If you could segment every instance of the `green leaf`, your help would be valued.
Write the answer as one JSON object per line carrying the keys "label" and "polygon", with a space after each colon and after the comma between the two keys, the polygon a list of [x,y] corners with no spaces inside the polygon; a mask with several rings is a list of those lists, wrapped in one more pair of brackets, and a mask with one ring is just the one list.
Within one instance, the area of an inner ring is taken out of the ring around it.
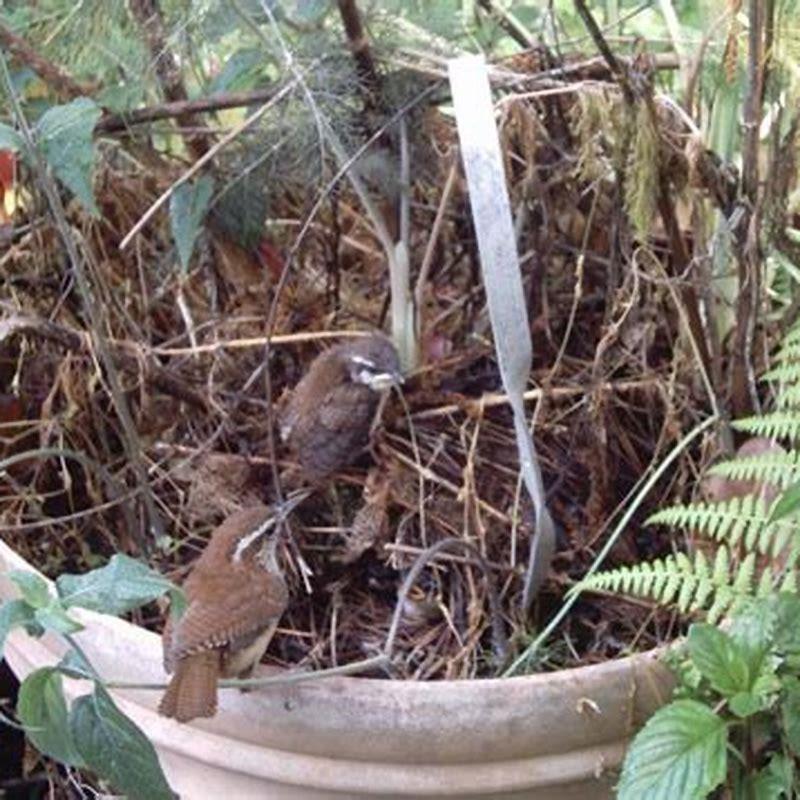
{"label": "green leaf", "polygon": [[294,7],[294,19],[307,25],[318,23],[328,12],[331,5],[329,0],[295,0]]}
{"label": "green leaf", "polygon": [[0,150],[11,150],[17,152],[21,151],[24,146],[24,141],[21,135],[13,128],[0,122]]}
{"label": "green leaf", "polygon": [[707,706],[695,700],[677,700],[658,710],[634,739],[626,755],[618,793],[618,800],[675,800],[698,800],[705,797],[725,779],[727,765],[726,741],[727,733],[725,722]]}
{"label": "green leaf", "polygon": [[213,95],[221,92],[240,91],[251,89],[262,77],[265,71],[266,62],[263,48],[246,48],[237,51],[228,58],[220,71],[213,79],[208,89],[208,94]]}
{"label": "green leaf", "polygon": [[729,699],[729,706],[732,712],[741,718],[745,718],[761,711],[765,707],[766,697],[750,692],[740,692]]}
{"label": "green leaf", "polygon": [[736,614],[729,630],[730,637],[738,647],[741,654],[746,660],[751,678],[757,676],[765,665],[764,660],[773,643],[777,621],[777,611],[773,596],[767,598],[748,601]]}
{"label": "green leaf", "polygon": [[716,690],[729,697],[738,693],[748,691],[751,687],[751,678],[747,663],[739,647],[731,637],[713,625],[701,623],[690,626],[688,638],[688,647],[691,659],[703,675]]}
{"label": "green leaf", "polygon": [[102,110],[90,98],[80,97],[67,104],[51,108],[41,117],[37,125],[40,151],[58,179],[67,187],[94,216],[99,216],[92,186],[92,176],[94,156],[93,130]]}
{"label": "green leaf", "polygon": [[800,626],[798,622],[800,618],[800,598],[796,595],[783,592],[774,599],[776,617],[773,636],[774,640],[774,648],[779,652],[789,655],[800,654]]}
{"label": "green leaf", "polygon": [[171,800],[175,796],[170,789],[159,763],[155,749],[139,728],[119,710],[106,690],[97,683],[93,694],[78,698],[73,704],[69,720],[71,732],[78,751],[88,767],[110,782],[117,791],[125,794],[131,800]]}
{"label": "green leaf", "polygon": [[793,679],[785,691],[782,700],[780,710],[782,724],[786,742],[795,755],[800,756],[800,681]]}
{"label": "green leaf", "polygon": [[31,605],[34,609],[45,607],[50,604],[51,598],[47,582],[40,576],[32,571],[22,570],[14,570],[9,573],[9,576],[19,589],[25,601]]}
{"label": "green leaf", "polygon": [[800,481],[787,488],[782,494],[772,508],[767,525],[786,517],[800,509]]}
{"label": "green leaf", "polygon": [[55,668],[60,672],[68,677],[79,679],[94,679],[95,673],[88,661],[79,653],[75,649],[70,649]]}
{"label": "green leaf", "polygon": [[789,799],[796,796],[793,791],[794,775],[794,765],[792,760],[781,754],[774,754],[768,765],[756,773],[751,779],[752,793],[745,793],[745,797],[753,797],[757,800],[779,800],[783,798]]}
{"label": "green leaf", "polygon": [[50,604],[46,607],[37,609],[35,613],[35,621],[41,625],[44,629],[54,631],[61,634],[71,634],[79,631],[83,629],[83,625],[70,617],[60,602],[57,598],[53,598]]}
{"label": "green leaf", "polygon": [[213,189],[213,179],[209,176],[203,176],[193,183],[184,183],[175,190],[170,199],[170,218],[173,237],[175,241],[183,269],[187,268],[190,260],[195,242],[210,201]]}
{"label": "green leaf", "polygon": [[120,615],[145,604],[163,595],[167,591],[173,592],[178,589],[168,580],[139,561],[122,554],[115,554],[105,566],[80,575],[64,574],[57,579],[56,585],[59,596],[66,607],[78,606],[92,610],[116,615]]}
{"label": "green leaf", "polygon": [[68,723],[67,707],[63,692],[62,678],[54,668],[46,667],[32,672],[22,683],[19,690],[16,710],[19,718],[25,727],[27,736],[39,751],[63,763],[75,766],[81,766],[82,762],[73,742]]}
{"label": "green leaf", "polygon": [[3,603],[0,607],[0,660],[2,657],[5,640],[8,634],[13,628],[29,624],[33,622],[35,609],[30,606],[27,602],[21,599],[15,599]]}

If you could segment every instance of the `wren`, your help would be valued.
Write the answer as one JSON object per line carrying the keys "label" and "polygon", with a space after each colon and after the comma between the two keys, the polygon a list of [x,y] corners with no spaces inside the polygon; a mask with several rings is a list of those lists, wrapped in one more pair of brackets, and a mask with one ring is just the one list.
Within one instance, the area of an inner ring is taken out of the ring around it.
{"label": "wren", "polygon": [[162,638],[165,670],[173,676],[158,707],[162,715],[184,722],[199,717],[211,717],[217,712],[217,679],[247,677],[262,657],[287,606],[289,595],[277,557],[280,522],[309,493],[303,492],[290,499],[277,511],[259,504],[233,514],[214,530],[208,543],[183,584],[187,607],[178,620],[168,619]]}
{"label": "wren", "polygon": [[279,417],[281,438],[293,452],[305,477],[313,483],[319,483],[331,474],[353,462],[367,445],[382,393],[403,381],[397,352],[389,339],[379,333],[339,344],[318,355],[294,390]]}

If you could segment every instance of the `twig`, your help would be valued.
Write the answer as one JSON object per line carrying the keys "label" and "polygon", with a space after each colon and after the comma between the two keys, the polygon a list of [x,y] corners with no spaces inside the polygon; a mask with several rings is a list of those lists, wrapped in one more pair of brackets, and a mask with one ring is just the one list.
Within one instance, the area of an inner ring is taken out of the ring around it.
{"label": "twig", "polygon": [[[129,0],[128,4],[132,14],[143,30],[150,53],[154,63],[156,76],[166,99],[171,102],[186,102],[188,97],[179,61],[168,44],[165,24],[158,0]],[[211,144],[211,137],[206,133],[188,133],[184,131],[181,135],[188,151],[196,161],[209,151]],[[177,119],[180,128],[189,130],[201,128],[200,121],[192,111],[184,111]]]}
{"label": "twig", "polygon": [[617,79],[628,103],[632,104],[634,99],[627,73],[606,42],[602,32],[588,8],[584,0],[574,0],[575,7],[584,23],[595,45],[607,63],[612,75]]}
{"label": "twig", "polygon": [[[460,488],[455,484],[439,475],[428,467],[419,464],[396,449],[392,449],[393,456],[406,466],[414,470],[418,470],[426,480],[436,484],[444,488],[455,497],[458,497],[460,493]],[[480,508],[491,516],[505,524],[510,524],[511,521],[508,516],[497,509],[486,501],[476,497],[476,501]]]}
{"label": "twig", "polygon": [[219,93],[208,97],[192,100],[170,102],[118,114],[105,114],[95,125],[95,132],[112,133],[145,123],[168,118],[179,117],[191,113],[193,114],[251,105],[255,103],[270,101],[279,90],[274,86],[248,91]]}
{"label": "twig", "polygon": [[448,538],[440,541],[425,550],[418,558],[406,576],[400,589],[383,651],[387,654],[392,652],[404,609],[404,601],[425,566],[442,551],[450,549],[463,549],[470,553],[477,562],[484,575],[489,597],[493,639],[496,657],[502,662],[507,656],[508,650],[507,640],[503,626],[502,615],[498,596],[488,567],[482,555],[474,545],[462,539]]}
{"label": "twig", "polygon": [[[416,412],[411,415],[416,420],[434,418],[458,412],[465,413],[473,413],[481,404],[486,408],[508,405],[511,401],[506,393],[486,393],[477,398],[465,398],[463,403],[454,403]],[[558,387],[538,388],[525,391],[522,396],[523,401],[537,401],[543,398],[553,399],[570,398],[584,396],[588,390],[586,386],[576,386],[574,387]],[[602,383],[595,388],[605,392],[620,392],[637,391],[653,387],[657,383],[657,379],[648,379]]]}
{"label": "twig", "polygon": [[447,207],[455,185],[458,172],[458,160],[454,157],[442,193],[421,264],[414,292],[414,302],[416,313],[417,338],[420,342],[423,332],[423,323],[422,318],[424,306],[424,296],[437,244],[445,217]]}
{"label": "twig", "polygon": [[[43,319],[26,316],[12,312],[11,316],[0,321],[0,342],[16,335],[33,336],[51,341],[71,351],[86,353],[91,356],[91,339],[87,335],[71,329],[66,326]],[[146,363],[145,382],[164,392],[188,403],[202,410],[206,410],[207,406],[205,399],[168,370],[153,363]],[[142,364],[138,358],[125,350],[114,342],[107,342],[113,359],[123,369],[131,371],[141,371]],[[137,351],[141,352],[141,348],[136,346]]]}
{"label": "twig", "polygon": [[[588,578],[598,570],[648,494],[677,458],[699,435],[719,419],[715,416],[711,416],[693,429],[680,441],[651,474],[637,495],[628,506],[611,534],[598,554],[584,577]],[[525,649],[503,673],[503,677],[508,677],[516,673],[523,664],[529,661],[560,623],[580,596],[580,592],[574,591],[568,596],[558,611],[532,643]]]}
{"label": "twig", "polygon": [[[238,679],[223,679],[218,682],[219,688],[265,688],[318,680],[334,677],[340,677],[385,667],[389,665],[392,660],[384,653],[377,656],[337,667],[313,671],[297,670],[288,671],[283,674],[260,678]],[[103,686],[108,689],[145,690],[165,690],[168,684],[162,682],[140,683],[121,681],[103,681]]]}
{"label": "twig", "polygon": [[337,0],[337,4],[348,41],[356,66],[356,74],[365,92],[367,110],[381,108],[381,83],[372,56],[368,39],[364,30],[355,0]]}
{"label": "twig", "polygon": [[[103,335],[104,328],[99,308],[95,301],[84,263],[75,241],[75,235],[66,222],[65,212],[53,178],[48,171],[34,143],[33,135],[20,104],[9,73],[5,56],[0,50],[0,69],[30,160],[36,167],[36,175],[49,206],[61,239],[66,250],[85,312],[91,324],[92,336],[109,384],[110,394],[122,428],[122,441],[133,472],[141,489],[150,528],[156,539],[164,536],[163,524],[155,504],[141,456],[140,441],[111,353]],[[146,553],[149,549],[147,540],[142,537],[138,540]],[[133,529],[132,535],[139,536]]]}
{"label": "twig", "polygon": [[43,81],[54,89],[57,94],[72,99],[82,96],[90,96],[98,90],[96,85],[85,85],[77,82],[62,69],[48,61],[37,53],[25,40],[15,34],[0,22],[0,45],[13,57],[33,70]]}
{"label": "twig", "polygon": [[495,18],[502,29],[523,48],[532,48],[536,46],[536,42],[533,36],[511,12],[498,6],[493,0],[478,0],[478,5],[486,11],[491,16]]}
{"label": "twig", "polygon": [[[65,458],[73,460],[82,465],[87,471],[97,475],[105,486],[108,494],[113,502],[108,505],[121,504],[127,527],[136,538],[143,551],[147,551],[147,543],[139,535],[139,528],[135,523],[135,518],[129,502],[140,490],[127,494],[102,464],[84,453],[66,448],[58,448],[48,447],[28,450],[0,459],[0,476],[14,464],[21,463],[34,459]],[[58,519],[43,521],[47,524],[58,522]],[[4,525],[4,530],[8,530],[12,527]],[[34,523],[24,527],[34,527]]]}
{"label": "twig", "polygon": [[285,97],[297,85],[297,81],[293,80],[288,83],[259,108],[218,141],[177,180],[164,192],[160,195],[141,217],[119,244],[120,251],[124,250],[147,223],[168,200],[177,189],[191,178],[200,170],[222,149],[253,124],[271,108]]}

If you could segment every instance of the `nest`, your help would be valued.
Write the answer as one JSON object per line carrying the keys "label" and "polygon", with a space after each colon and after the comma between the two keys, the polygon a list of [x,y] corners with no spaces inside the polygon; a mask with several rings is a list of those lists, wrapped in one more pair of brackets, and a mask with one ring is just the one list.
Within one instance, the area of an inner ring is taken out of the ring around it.
{"label": "nest", "polygon": [[[519,609],[533,518],[520,482],[512,418],[500,386],[465,190],[457,172],[433,242],[429,241],[448,175],[457,167],[452,124],[433,107],[424,110],[414,144],[426,166],[413,186],[411,264],[433,253],[429,280],[421,289],[422,367],[404,386],[405,405],[391,396],[369,453],[291,516],[292,546],[282,554],[293,598],[268,653],[274,664],[322,668],[370,657],[383,647],[404,575],[427,548],[449,537],[468,541],[488,566],[488,579],[470,552],[442,551],[427,563],[404,602],[391,676],[418,679],[468,678],[497,674],[492,625],[506,631],[509,657],[520,653],[602,547],[616,513],[641,476],[679,440],[682,426],[706,410],[690,350],[681,343],[665,270],[669,249],[656,227],[645,248],[623,214],[627,204],[639,231],[652,219],[651,175],[635,192],[619,188],[614,161],[645,170],[660,139],[649,128],[628,156],[615,155],[615,136],[586,119],[610,119],[619,100],[593,91],[588,101],[569,94],[539,98],[508,95],[501,127],[511,199],[521,229],[520,247],[534,343],[534,367],[528,401],[559,546],[550,579],[532,612]],[[312,358],[339,332],[384,327],[389,282],[381,252],[355,197],[341,183],[319,208],[301,244],[295,238],[310,209],[308,186],[281,184],[269,198],[267,231],[254,248],[237,243],[224,225],[211,225],[187,273],[176,269],[165,215],[155,218],[122,253],[118,243],[181,170],[134,168],[107,152],[95,186],[102,217],[91,220],[73,203],[66,218],[84,257],[90,298],[78,287],[55,228],[30,208],[30,226],[0,258],[8,292],[0,323],[1,456],[25,455],[9,466],[0,483],[0,517],[5,537],[23,556],[51,575],[96,567],[118,550],[140,556],[179,581],[216,524],[235,509],[273,498],[273,475],[291,464],[276,442],[274,402],[297,382]],[[672,635],[673,618],[618,599],[585,596],[529,668],[553,668],[606,659],[632,647],[647,648]],[[612,552],[612,563],[639,560],[670,548],[662,534],[640,528],[645,514],[693,485],[704,453],[684,453],[673,473],[656,487]],[[159,609],[149,608],[136,621],[160,630]],[[676,122],[659,146],[680,148]],[[487,580],[500,598],[493,612]],[[274,324],[266,363],[267,320]],[[279,281],[291,250],[288,281]]]}

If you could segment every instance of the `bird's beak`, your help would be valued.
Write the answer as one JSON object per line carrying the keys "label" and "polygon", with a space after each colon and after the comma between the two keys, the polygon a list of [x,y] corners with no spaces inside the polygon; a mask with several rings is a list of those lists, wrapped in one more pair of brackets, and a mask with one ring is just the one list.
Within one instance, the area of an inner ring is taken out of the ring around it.
{"label": "bird's beak", "polygon": [[290,493],[281,504],[275,508],[275,515],[278,520],[282,521],[299,505],[313,493],[310,489],[301,489]]}
{"label": "bird's beak", "polygon": [[377,373],[370,377],[369,387],[375,391],[381,391],[404,384],[404,377],[399,371]]}

